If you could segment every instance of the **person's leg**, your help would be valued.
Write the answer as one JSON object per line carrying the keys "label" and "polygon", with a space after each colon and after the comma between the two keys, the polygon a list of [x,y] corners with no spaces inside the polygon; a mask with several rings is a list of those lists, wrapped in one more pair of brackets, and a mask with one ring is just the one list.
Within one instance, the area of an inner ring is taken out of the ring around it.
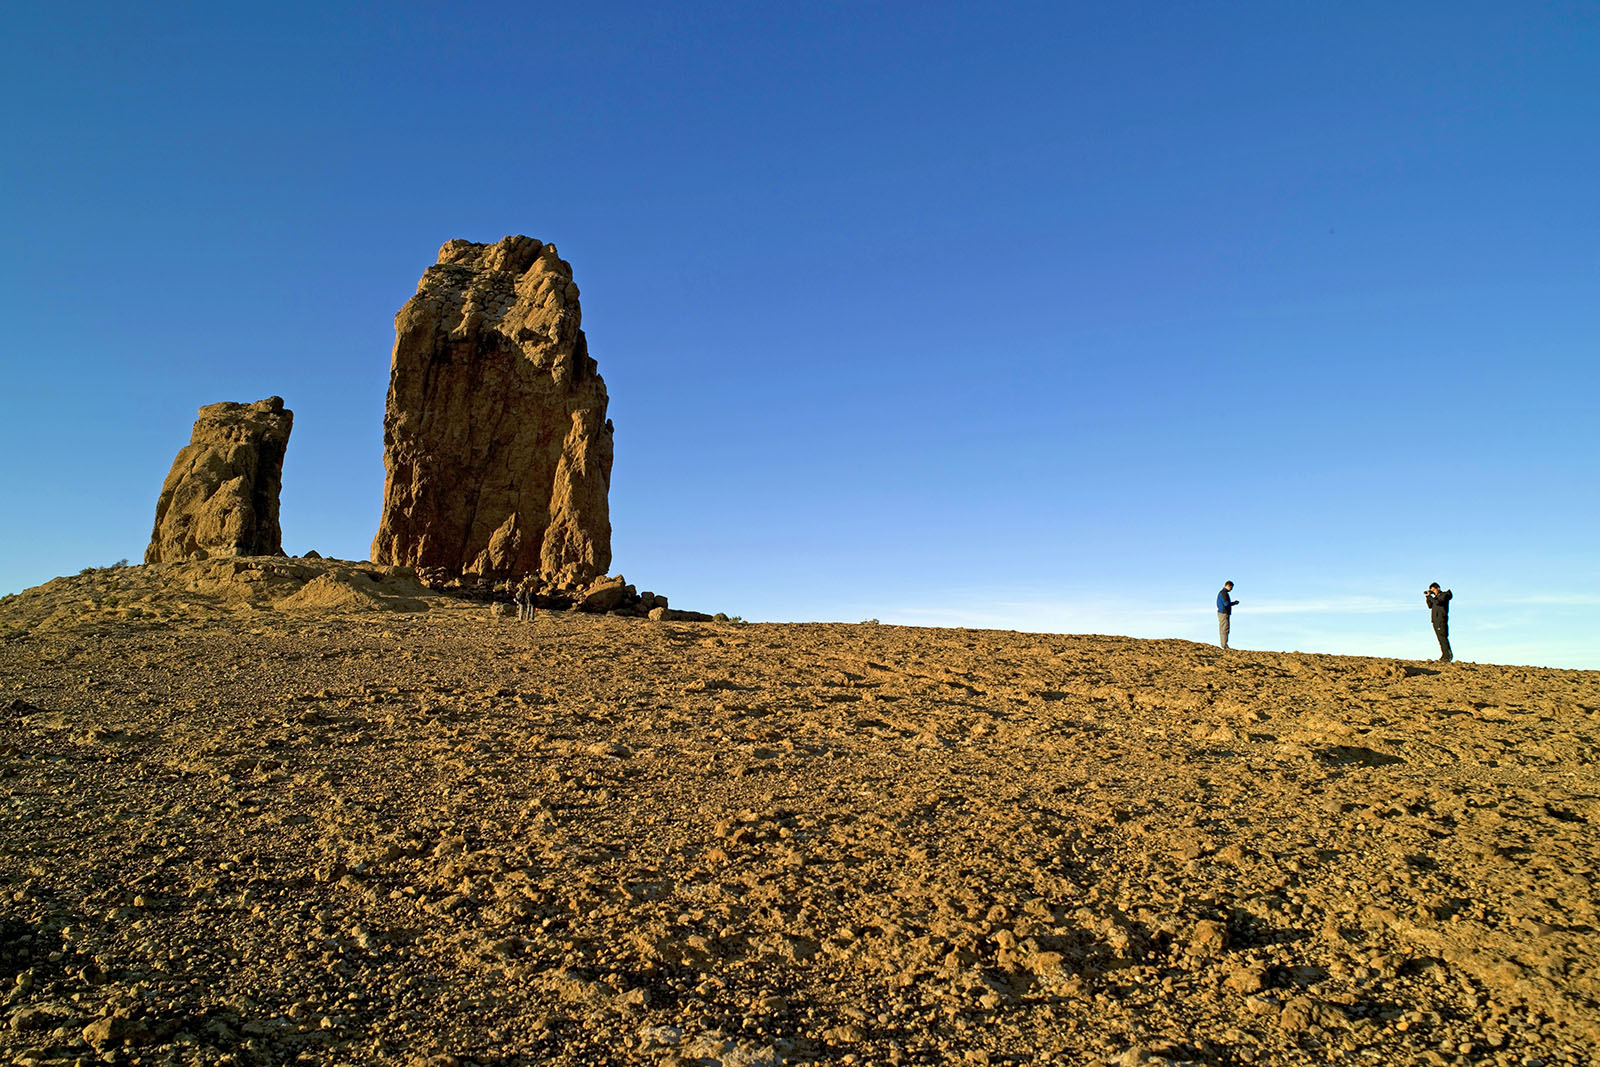
{"label": "person's leg", "polygon": [[1441,662],[1453,662],[1453,655],[1448,637],[1448,623],[1434,625],[1441,652]]}
{"label": "person's leg", "polygon": [[1231,615],[1227,613],[1218,612],[1219,638],[1220,648],[1227,649],[1231,625]]}

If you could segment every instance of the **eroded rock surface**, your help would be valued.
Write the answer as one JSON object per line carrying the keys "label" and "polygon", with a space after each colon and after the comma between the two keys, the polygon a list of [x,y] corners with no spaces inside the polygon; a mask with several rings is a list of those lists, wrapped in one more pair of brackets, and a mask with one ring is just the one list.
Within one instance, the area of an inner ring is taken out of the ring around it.
{"label": "eroded rock surface", "polygon": [[152,538],[144,557],[147,563],[177,562],[207,558],[282,554],[279,506],[282,467],[294,416],[277,396],[249,404],[225,402],[200,407],[189,444],[178,452],[158,498]]}
{"label": "eroded rock surface", "polygon": [[607,393],[582,331],[578,289],[554,246],[519,235],[490,245],[457,240],[447,242],[396,319],[396,339],[385,419],[386,484],[382,516],[372,551],[373,561],[496,577],[536,574],[551,585],[577,587],[603,575],[610,563],[609,483],[612,460],[612,425],[606,417]]}

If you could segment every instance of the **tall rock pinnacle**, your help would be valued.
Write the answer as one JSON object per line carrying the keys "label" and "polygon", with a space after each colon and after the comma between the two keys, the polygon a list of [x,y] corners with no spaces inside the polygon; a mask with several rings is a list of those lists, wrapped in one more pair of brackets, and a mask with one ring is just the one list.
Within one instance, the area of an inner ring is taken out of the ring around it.
{"label": "tall rock pinnacle", "polygon": [[455,239],[441,247],[436,265],[425,270],[415,296],[399,311],[385,418],[385,489],[382,515],[372,550],[372,561],[504,577],[532,573],[557,586],[580,586],[605,573],[611,562],[609,504],[613,428],[606,416],[608,396],[582,331],[578,289],[554,246],[517,235],[488,246]]}
{"label": "tall rock pinnacle", "polygon": [[151,542],[144,556],[148,564],[220,557],[282,554],[279,509],[282,467],[294,417],[277,396],[250,404],[223,402],[200,407],[189,444],[178,452],[159,496]]}

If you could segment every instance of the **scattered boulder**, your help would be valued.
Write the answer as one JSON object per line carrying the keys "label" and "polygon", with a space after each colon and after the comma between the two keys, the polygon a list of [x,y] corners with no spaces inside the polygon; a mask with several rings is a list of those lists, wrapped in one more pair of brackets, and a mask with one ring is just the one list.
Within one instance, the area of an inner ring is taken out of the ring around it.
{"label": "scattered boulder", "polygon": [[1212,956],[1219,955],[1226,951],[1229,943],[1227,927],[1224,923],[1213,920],[1201,920],[1195,926],[1189,946],[1189,953],[1196,956]]}
{"label": "scattered boulder", "polygon": [[425,270],[416,295],[399,311],[385,418],[385,488],[382,514],[372,550],[373,561],[496,579],[535,573],[550,587],[581,588],[604,574],[611,561],[609,503],[613,426],[606,416],[608,396],[582,331],[578,289],[554,246],[518,235],[491,245],[452,239],[440,249],[437,264]]}
{"label": "scattered boulder", "polygon": [[279,504],[282,467],[294,416],[277,396],[249,404],[226,402],[200,407],[189,444],[179,451],[159,495],[151,541],[144,556],[147,563],[178,562],[219,557],[282,555]]}
{"label": "scattered boulder", "polygon": [[70,1012],[65,1006],[51,1001],[43,1004],[24,1006],[15,1011],[8,1020],[8,1025],[11,1030],[19,1033],[49,1030],[62,1024],[64,1020],[70,1018]]}
{"label": "scattered boulder", "polygon": [[616,609],[626,601],[635,598],[635,590],[620,577],[604,577],[595,581],[582,596],[576,605],[579,609],[588,612],[604,612]]}
{"label": "scattered boulder", "polygon": [[648,610],[646,617],[653,621],[687,621],[700,622],[713,621],[716,617],[706,613],[673,609],[658,606]]}
{"label": "scattered boulder", "polygon": [[152,1043],[156,1038],[155,1034],[139,1020],[132,1019],[121,1013],[99,1018],[83,1027],[80,1035],[83,1042],[97,1051],[111,1050],[126,1044],[138,1046]]}
{"label": "scattered boulder", "polygon": [[1225,988],[1247,995],[1257,993],[1270,986],[1269,969],[1263,964],[1248,964],[1234,971],[1224,980]]}
{"label": "scattered boulder", "polygon": [[1283,1030],[1292,1034],[1302,1033],[1315,1027],[1327,1030],[1349,1028],[1349,1019],[1341,1006],[1302,995],[1294,997],[1283,1006],[1279,1015],[1278,1023]]}
{"label": "scattered boulder", "polygon": [[646,618],[657,621],[726,621],[726,616],[714,616],[708,613],[670,609],[667,596],[650,592],[640,593],[621,576],[609,577],[602,576],[585,588],[575,591],[557,589],[545,591],[539,598],[541,604],[557,608],[573,608],[582,611]]}

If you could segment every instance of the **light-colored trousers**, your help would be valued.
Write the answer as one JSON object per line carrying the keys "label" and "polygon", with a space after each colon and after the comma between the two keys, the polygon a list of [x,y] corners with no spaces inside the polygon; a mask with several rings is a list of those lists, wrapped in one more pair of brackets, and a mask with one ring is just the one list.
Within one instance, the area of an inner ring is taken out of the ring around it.
{"label": "light-colored trousers", "polygon": [[1219,630],[1220,647],[1227,649],[1230,631],[1231,614],[1219,612],[1217,614]]}

